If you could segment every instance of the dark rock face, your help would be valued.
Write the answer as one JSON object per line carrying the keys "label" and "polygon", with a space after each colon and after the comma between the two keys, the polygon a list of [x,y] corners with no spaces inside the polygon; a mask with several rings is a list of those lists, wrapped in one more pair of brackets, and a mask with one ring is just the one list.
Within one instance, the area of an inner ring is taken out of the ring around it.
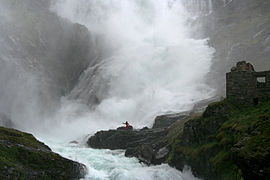
{"label": "dark rock face", "polygon": [[68,159],[64,158],[57,154],[52,152],[50,148],[41,142],[37,141],[31,134],[25,133],[12,129],[0,127],[0,179],[65,179],[72,180],[79,179],[84,177],[86,173],[86,167],[81,164]]}
{"label": "dark rock face", "polygon": [[180,113],[178,114],[172,114],[157,116],[155,119],[155,121],[153,127],[152,127],[153,129],[158,128],[166,128],[173,124],[174,123],[178,120],[185,119],[183,118],[187,117],[187,113]]}
{"label": "dark rock face", "polygon": [[155,157],[155,153],[151,145],[146,145],[144,144],[137,147],[133,148],[128,148],[125,153],[125,156],[128,157],[136,157],[140,160],[139,161],[144,163],[148,165],[150,165],[153,161],[153,160]]}
{"label": "dark rock face", "polygon": [[88,145],[93,148],[106,149],[113,149],[111,150],[120,149],[126,149],[125,155],[129,157],[136,157],[142,162],[146,164],[159,164],[166,161],[169,153],[168,147],[164,148],[165,145],[166,147],[166,143],[164,139],[168,132],[162,128],[151,129],[145,128],[140,130],[124,130],[120,129],[116,130],[102,131],[97,132],[94,136],[90,137],[87,142]]}
{"label": "dark rock face", "polygon": [[120,127],[116,129],[118,130],[128,130],[132,131],[133,129],[133,127],[131,126],[127,127],[129,128],[124,127]]}
{"label": "dark rock face", "polygon": [[149,165],[152,164],[160,164],[166,162],[169,156],[170,150],[171,152],[171,147],[169,143],[170,139],[168,136],[173,136],[177,131],[177,126],[171,129],[170,128],[175,122],[179,122],[186,118],[190,112],[185,112],[181,113],[175,114],[170,114],[159,116],[155,119],[154,125],[152,129],[145,127],[141,129],[135,130],[131,128],[127,130],[126,127],[120,127],[116,130],[102,131],[97,132],[94,136],[90,137],[87,142],[88,145],[93,148],[104,149],[109,149],[113,150],[118,149],[126,149],[125,155],[128,157],[135,157],[139,159],[139,161]]}
{"label": "dark rock face", "polygon": [[[211,103],[206,109],[201,118],[196,118],[192,119],[185,123],[183,135],[183,144],[190,144],[192,143],[199,144],[203,142],[211,135],[215,133],[228,118],[229,115],[227,110],[231,108],[225,103]],[[202,121],[202,119],[203,117],[206,120]]]}
{"label": "dark rock face", "polygon": [[[215,141],[215,135],[220,128],[228,119],[230,114],[229,111],[234,108],[225,103],[221,102],[219,103],[213,103],[208,106],[205,111],[201,116],[195,117],[191,119],[184,124],[183,132],[177,137],[179,139],[174,142],[175,144],[170,156],[169,164],[181,170],[183,169],[185,165],[189,165],[192,169],[193,174],[199,177],[211,180],[218,179],[225,179],[221,172],[215,172],[218,168],[213,166],[211,159],[214,154],[218,154],[218,152],[222,150],[217,147],[214,143],[209,145],[206,143],[210,142]],[[202,146],[207,144],[204,148]],[[214,170],[211,168],[217,168]]]}
{"label": "dark rock face", "polygon": [[170,165],[182,170],[185,165],[189,165],[195,175],[202,178],[211,180],[220,179],[245,179],[249,180],[258,179],[269,180],[270,170],[269,172],[270,162],[269,156],[270,148],[270,138],[269,134],[270,130],[270,106],[269,102],[265,102],[257,106],[247,107],[232,103],[233,102],[226,99],[223,101],[210,104],[202,115],[189,119],[184,125],[183,131],[178,134],[173,142],[172,149],[168,160]]}
{"label": "dark rock face", "polygon": [[140,131],[134,130],[135,131],[125,130],[117,130],[101,131],[97,132],[94,136],[90,137],[87,142],[88,145],[93,148],[106,149],[113,149],[111,150],[120,149],[124,149],[137,147],[142,144],[151,144],[155,146],[158,146],[163,137],[166,135],[166,131],[163,129],[149,129],[147,130]]}
{"label": "dark rock face", "polygon": [[270,165],[270,138],[268,133],[270,124],[270,116],[260,116],[260,121],[256,123],[256,125],[249,129],[249,133],[232,147],[231,149],[233,156],[233,158],[238,167],[242,170],[244,178],[245,180],[261,179],[265,180],[269,179],[270,171],[269,169]]}

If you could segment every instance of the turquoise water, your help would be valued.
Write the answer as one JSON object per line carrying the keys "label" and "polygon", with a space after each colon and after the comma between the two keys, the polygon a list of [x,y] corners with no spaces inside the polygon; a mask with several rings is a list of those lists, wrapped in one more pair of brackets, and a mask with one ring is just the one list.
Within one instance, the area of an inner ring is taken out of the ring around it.
{"label": "turquoise water", "polygon": [[198,180],[192,174],[190,170],[186,169],[182,172],[170,167],[166,164],[155,166],[148,166],[139,163],[139,161],[135,158],[128,158],[124,156],[124,150],[99,150],[86,147],[78,144],[62,143],[51,141],[45,141],[51,148],[55,152],[56,152],[65,157],[82,163],[86,165],[88,172],[85,178],[87,180]]}

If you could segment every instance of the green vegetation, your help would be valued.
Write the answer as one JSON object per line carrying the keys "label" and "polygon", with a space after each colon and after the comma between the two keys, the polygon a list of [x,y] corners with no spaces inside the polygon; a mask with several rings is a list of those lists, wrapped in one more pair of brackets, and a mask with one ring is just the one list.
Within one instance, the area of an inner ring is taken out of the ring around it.
{"label": "green vegetation", "polygon": [[200,116],[201,114],[202,113],[199,113],[191,115],[180,121],[177,121],[169,127],[168,132],[165,138],[164,137],[164,141],[170,143],[168,144],[172,144],[177,137],[183,133],[184,124],[191,119],[193,119]]}
{"label": "green vegetation", "polygon": [[64,158],[59,155],[52,152],[49,147],[38,141],[30,134],[21,132],[13,129],[9,129],[0,127],[0,179],[61,179],[73,179],[77,177],[81,177],[80,171],[84,169],[82,167],[80,164]]}
{"label": "green vegetation", "polygon": [[234,103],[225,100],[221,102],[210,104],[204,113],[200,117],[194,118],[186,122],[184,132],[182,127],[172,142],[173,149],[169,157],[169,164],[181,170],[185,164],[191,166],[195,174],[206,179],[259,179],[265,179],[269,177],[270,171],[269,156],[270,158],[270,103],[266,102],[256,106],[250,107],[241,107],[234,105]]}

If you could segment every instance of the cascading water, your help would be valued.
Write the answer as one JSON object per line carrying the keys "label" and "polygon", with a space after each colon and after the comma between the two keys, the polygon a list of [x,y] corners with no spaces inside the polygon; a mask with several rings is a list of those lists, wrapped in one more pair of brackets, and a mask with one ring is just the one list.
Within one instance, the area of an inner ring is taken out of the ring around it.
{"label": "cascading water", "polygon": [[[72,1],[72,0],[57,1],[52,8],[60,15],[88,27],[90,31],[98,40],[102,39],[105,55],[96,58],[101,60],[96,64],[89,67],[81,77],[77,85],[72,91],[69,96],[64,99],[64,103],[63,110],[74,108],[74,111],[79,111],[77,104],[81,108],[83,104],[87,104],[91,106],[91,111],[87,113],[87,119],[82,119],[90,124],[95,123],[93,130],[115,127],[119,126],[122,122],[127,120],[136,127],[151,126],[156,115],[171,112],[177,112],[190,110],[197,101],[211,97],[212,93],[211,89],[206,85],[204,77],[208,72],[211,65],[211,59],[213,50],[207,46],[206,40],[194,40],[189,35],[188,21],[190,17],[182,5],[181,1],[161,0],[130,0],[126,1],[122,0],[103,1],[89,0]],[[97,127],[96,121],[100,121],[100,126]],[[64,119],[69,118],[65,116]]]}
{"label": "cascading water", "polygon": [[[59,15],[72,21],[86,26],[92,34],[95,44],[96,60],[84,71],[76,85],[70,93],[61,99],[61,107],[49,116],[45,113],[46,121],[37,121],[41,128],[25,127],[46,143],[55,151],[62,155],[86,164],[89,170],[88,179],[189,179],[195,179],[189,170],[180,172],[166,165],[147,167],[141,165],[135,158],[125,158],[122,151],[95,150],[81,146],[75,146],[65,143],[71,140],[91,134],[98,130],[118,127],[124,121],[128,121],[136,128],[151,126],[156,115],[167,113],[191,110],[194,104],[213,95],[213,90],[206,85],[205,76],[210,70],[213,49],[207,45],[207,40],[194,40],[190,35],[189,20],[193,18],[186,10],[181,1],[173,0],[55,0],[50,9]],[[40,89],[47,91],[38,85],[43,82],[34,78],[33,82],[29,80],[29,87],[38,87],[38,93],[31,93],[33,99],[39,96]],[[32,102],[29,112],[36,109],[39,99]],[[34,114],[26,113],[32,115],[32,119],[39,119],[39,111]],[[16,92],[16,82],[9,86]],[[21,106],[29,107],[23,98]],[[1,75],[6,72],[1,70]],[[29,77],[35,77],[30,73]],[[4,92],[9,92],[4,88]],[[46,109],[42,111],[43,115]]]}

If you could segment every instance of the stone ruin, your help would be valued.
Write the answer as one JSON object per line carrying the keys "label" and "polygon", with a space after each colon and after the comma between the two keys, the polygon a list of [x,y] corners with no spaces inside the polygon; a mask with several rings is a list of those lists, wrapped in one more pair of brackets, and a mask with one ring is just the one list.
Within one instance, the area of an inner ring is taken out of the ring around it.
{"label": "stone ruin", "polygon": [[233,67],[230,72],[226,74],[226,93],[227,99],[231,99],[235,100],[240,103],[247,106],[256,105],[263,101],[270,100],[270,71],[266,71],[256,72],[254,69],[253,65],[244,61],[242,61],[237,63],[236,67]]}

